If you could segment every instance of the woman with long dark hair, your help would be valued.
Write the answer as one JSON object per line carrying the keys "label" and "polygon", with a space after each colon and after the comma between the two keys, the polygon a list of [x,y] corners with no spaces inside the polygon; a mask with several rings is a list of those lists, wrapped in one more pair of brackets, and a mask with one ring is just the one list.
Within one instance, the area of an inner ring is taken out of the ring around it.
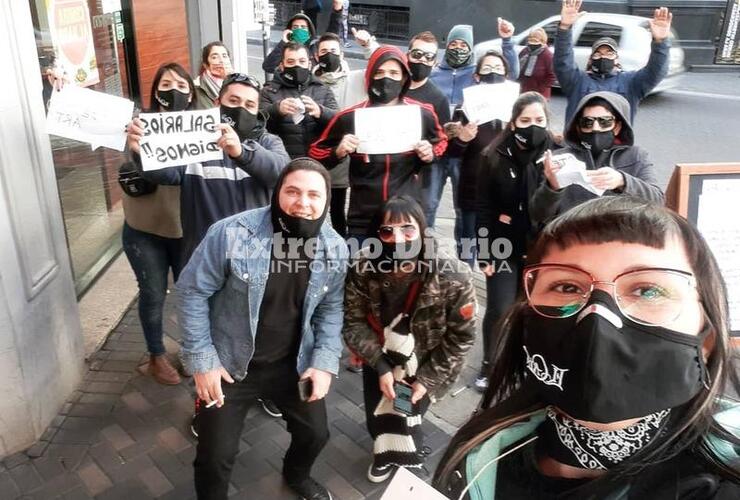
{"label": "woman with long dark hair", "polygon": [[528,92],[520,95],[513,106],[511,119],[499,136],[484,149],[479,160],[479,166],[475,181],[476,191],[476,228],[479,239],[478,263],[486,278],[486,310],[483,321],[482,333],[483,343],[483,359],[480,372],[475,382],[475,387],[482,392],[487,387],[492,351],[498,331],[498,322],[521,290],[520,273],[533,232],[528,211],[529,201],[538,184],[540,166],[539,161],[552,142],[549,131],[550,115],[546,99],[538,92]]}
{"label": "woman with long dark hair", "polygon": [[[175,282],[182,267],[181,250],[182,231],[180,217],[180,186],[157,186],[134,175],[135,180],[131,184],[140,183],[148,187],[144,189],[131,189],[124,187],[123,194],[124,223],[122,235],[123,248],[136,276],[140,293],[138,307],[139,316],[150,356],[149,362],[141,367],[142,371],[151,375],[159,382],[165,384],[176,384],[180,382],[180,377],[167,358],[163,338],[163,308],[167,291],[168,275],[171,269]],[[147,112],[172,112],[192,109],[195,105],[193,80],[184,68],[175,62],[160,66],[155,75],[151,89],[151,101]],[[129,168],[127,164],[124,169],[134,173],[136,168]]]}
{"label": "woman with long dark hair", "polygon": [[428,236],[423,209],[413,198],[405,195],[390,198],[373,217],[370,224],[368,247],[363,249],[348,272],[345,290],[345,315],[343,333],[348,348],[363,361],[363,387],[367,427],[374,441],[373,460],[368,471],[368,480],[378,483],[386,480],[397,467],[418,468],[423,466],[425,457],[421,427],[422,417],[433,400],[444,395],[461,372],[465,357],[474,342],[476,300],[470,269],[454,257],[440,251],[432,237]]}
{"label": "woman with long dark hair", "polygon": [[196,95],[198,106],[203,109],[211,108],[215,106],[215,101],[218,99],[220,90],[226,77],[233,72],[233,68],[228,48],[220,41],[215,41],[209,43],[203,47],[201,57],[201,63],[199,73],[195,81]]}
{"label": "woman with long dark hair", "polygon": [[479,500],[534,498],[601,499],[727,499],[740,497],[740,406],[735,399],[739,386],[728,329],[728,307],[725,286],[710,249],[695,227],[677,214],[661,206],[629,197],[607,197],[589,201],[570,210],[545,228],[529,254],[523,277],[527,297],[513,306],[504,321],[489,387],[475,416],[454,436],[435,474],[434,485],[452,499]]}
{"label": "woman with long dark hair", "polygon": [[[455,114],[466,122],[454,121],[444,127],[450,139],[447,153],[449,157],[461,159],[460,174],[456,203],[460,207],[462,224],[455,230],[460,233],[455,235],[458,246],[458,257],[472,267],[475,265],[476,208],[477,174],[481,158],[481,152],[497,138],[504,129],[506,124],[498,119],[482,124],[468,123],[459,109]],[[495,50],[489,50],[478,60],[473,78],[477,85],[503,84],[509,76],[508,64],[502,54]]]}

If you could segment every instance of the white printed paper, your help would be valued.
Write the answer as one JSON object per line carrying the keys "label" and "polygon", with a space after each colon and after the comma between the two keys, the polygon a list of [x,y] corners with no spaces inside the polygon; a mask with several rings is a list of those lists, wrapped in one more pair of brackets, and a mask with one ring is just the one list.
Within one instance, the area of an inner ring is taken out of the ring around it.
{"label": "white printed paper", "polygon": [[169,167],[222,159],[223,152],[216,144],[222,133],[216,128],[220,122],[218,107],[206,110],[142,114],[138,117],[144,124],[145,133],[140,142],[140,154],[143,170],[148,171]]}
{"label": "white printed paper", "polygon": [[403,467],[399,467],[380,500],[447,500],[447,498],[439,492]]}
{"label": "white printed paper", "polygon": [[91,144],[93,150],[100,146],[123,151],[126,143],[126,135],[125,128],[131,119],[134,105],[132,101],[119,97],[72,85],[65,85],[61,91],[53,92],[47,116],[46,127],[47,133]]}
{"label": "white printed paper", "polygon": [[295,114],[291,115],[292,120],[294,124],[299,124],[304,120],[306,111],[305,105],[302,100],[297,100],[297,105],[299,109]]}
{"label": "white printed paper", "polygon": [[354,114],[355,126],[355,135],[361,140],[356,152],[363,154],[392,154],[412,151],[417,143],[421,140],[422,129],[421,108],[416,105],[399,105],[395,106],[381,106],[356,109]]}
{"label": "white printed paper", "polygon": [[564,188],[570,185],[575,184],[579,185],[600,197],[606,190],[595,188],[586,174],[587,169],[585,163],[579,160],[571,153],[560,154],[552,157],[552,161],[554,165],[560,165],[560,170],[555,174],[560,188]]}
{"label": "white printed paper", "polygon": [[[702,186],[702,193],[699,197],[697,220],[697,227],[707,242],[717,262],[726,285],[728,298],[730,331],[740,331],[740,219],[736,217],[728,217],[728,213],[736,213],[740,206],[737,200],[740,192],[740,180],[734,179],[718,179],[714,180],[704,180]],[[731,207],[736,207],[734,212]]]}
{"label": "white printed paper", "polygon": [[512,108],[520,93],[520,84],[513,82],[507,81],[499,84],[482,84],[470,86],[463,90],[463,109],[470,122],[478,124],[488,123],[493,120],[498,119],[505,122],[509,121],[511,117]]}

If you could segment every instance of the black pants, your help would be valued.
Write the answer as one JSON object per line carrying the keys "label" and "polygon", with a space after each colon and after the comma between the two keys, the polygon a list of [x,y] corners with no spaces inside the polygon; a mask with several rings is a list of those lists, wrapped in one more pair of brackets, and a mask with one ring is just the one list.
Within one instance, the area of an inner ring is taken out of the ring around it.
{"label": "black pants", "polygon": [[258,397],[272,400],[282,411],[292,438],[290,446],[284,458],[283,474],[288,484],[298,483],[309,476],[311,467],[329,438],[325,400],[308,403],[300,401],[297,387],[298,379],[294,358],[259,367],[250,367],[249,373],[243,381],[230,384],[222,381],[225,403],[222,407],[202,408],[198,425],[199,435],[194,470],[196,492],[199,500],[226,500],[230,477],[237,453],[247,411]]}
{"label": "black pants", "polygon": [[336,232],[340,234],[342,237],[346,237],[346,217],[345,208],[347,188],[331,188],[330,215],[332,225]]}
{"label": "black pants", "polygon": [[482,324],[483,350],[483,365],[480,372],[485,372],[490,365],[499,334],[500,320],[515,301],[521,287],[521,264],[517,261],[509,260],[505,262],[511,270],[510,273],[505,267],[501,271],[502,261],[495,262],[496,270],[492,276],[486,278],[486,310]]}

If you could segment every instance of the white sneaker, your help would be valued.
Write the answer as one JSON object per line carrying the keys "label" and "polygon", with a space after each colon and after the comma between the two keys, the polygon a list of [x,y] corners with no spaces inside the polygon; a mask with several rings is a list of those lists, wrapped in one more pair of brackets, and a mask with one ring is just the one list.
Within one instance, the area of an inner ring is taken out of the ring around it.
{"label": "white sneaker", "polygon": [[479,375],[476,379],[474,383],[475,388],[480,392],[485,392],[489,385],[489,382],[487,377]]}

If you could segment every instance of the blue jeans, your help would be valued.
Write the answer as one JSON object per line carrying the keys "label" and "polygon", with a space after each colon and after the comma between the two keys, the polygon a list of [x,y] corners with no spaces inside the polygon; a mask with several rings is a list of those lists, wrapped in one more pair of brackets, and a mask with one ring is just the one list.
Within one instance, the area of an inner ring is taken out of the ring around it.
{"label": "blue jeans", "polygon": [[122,235],[123,248],[137,279],[140,294],[138,308],[139,316],[149,353],[153,355],[160,355],[166,353],[163,341],[163,309],[166,296],[169,270],[172,269],[174,281],[177,280],[182,267],[181,239],[166,238],[137,230],[124,223]]}
{"label": "blue jeans", "polygon": [[476,211],[460,209],[460,216],[461,223],[460,228],[460,237],[457,241],[457,251],[459,259],[468,264],[472,269],[475,265],[477,252],[476,243]]}
{"label": "blue jeans", "polygon": [[436,214],[448,176],[452,184],[453,204],[455,211],[455,237],[456,241],[460,242],[461,220],[461,215],[458,202],[458,191],[460,176],[460,166],[461,162],[460,158],[443,158],[427,168],[425,174],[423,194],[422,194],[425,213],[428,227],[433,228],[436,220]]}

